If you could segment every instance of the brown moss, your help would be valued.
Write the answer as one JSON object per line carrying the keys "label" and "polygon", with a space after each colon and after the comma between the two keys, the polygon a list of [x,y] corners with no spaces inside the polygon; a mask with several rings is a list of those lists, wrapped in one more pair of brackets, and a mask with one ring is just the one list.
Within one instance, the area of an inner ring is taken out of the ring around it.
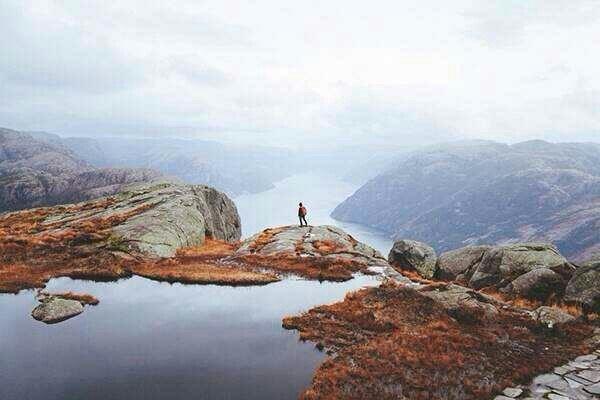
{"label": "brown moss", "polygon": [[353,273],[361,272],[365,274],[373,274],[368,269],[368,265],[362,263],[339,257],[318,257],[308,256],[304,257],[288,254],[263,256],[253,254],[235,258],[236,261],[246,266],[255,268],[266,269],[280,273],[297,275],[309,279],[324,281],[345,281],[351,279]]}
{"label": "brown moss", "polygon": [[177,282],[191,284],[212,284],[236,286],[257,285],[267,284],[280,280],[278,276],[272,273],[252,269],[242,265],[229,265],[223,262],[224,258],[231,255],[237,245],[217,240],[208,239],[200,246],[180,249],[174,258],[155,261],[148,261],[134,265],[131,270],[134,274],[158,281]]}
{"label": "brown moss", "polygon": [[490,398],[505,387],[527,382],[534,376],[589,350],[585,340],[592,332],[591,327],[579,321],[560,326],[558,330],[546,330],[523,313],[512,309],[500,309],[496,319],[475,318],[476,322],[460,321],[451,317],[438,302],[411,288],[385,282],[378,288],[370,288],[348,294],[343,302],[317,307],[300,316],[284,318],[283,327],[301,330],[301,339],[313,341],[335,354],[319,367],[310,386],[300,398],[307,399],[438,399],[473,399]]}
{"label": "brown moss", "polygon": [[503,293],[492,287],[488,287],[480,290],[482,292],[499,300],[510,304],[517,307],[529,310],[534,310],[543,305],[549,306],[565,312],[577,317],[581,316],[585,314],[581,306],[574,304],[568,304],[559,299],[554,298],[544,301],[513,296]]}
{"label": "brown moss", "polygon": [[191,284],[213,284],[235,286],[258,285],[271,283],[280,280],[275,274],[246,270],[233,267],[226,267],[213,264],[180,264],[175,261],[166,265],[162,264],[144,264],[136,265],[132,271],[134,274],[158,281],[177,282]]}
{"label": "brown moss", "polygon": [[283,226],[276,228],[270,228],[266,229],[259,233],[257,238],[252,243],[250,246],[250,251],[256,251],[260,250],[260,249],[273,241],[275,236],[276,235],[284,230]]}
{"label": "brown moss", "polygon": [[347,249],[338,242],[327,240],[316,240],[311,243],[315,249],[319,254],[324,255],[332,254],[338,252],[346,250]]}
{"label": "brown moss", "polygon": [[71,292],[57,293],[52,293],[52,294],[44,292],[38,294],[43,298],[49,296],[56,297],[68,300],[74,300],[78,301],[84,305],[99,305],[99,300],[92,295],[83,293],[76,293],[69,291]]}

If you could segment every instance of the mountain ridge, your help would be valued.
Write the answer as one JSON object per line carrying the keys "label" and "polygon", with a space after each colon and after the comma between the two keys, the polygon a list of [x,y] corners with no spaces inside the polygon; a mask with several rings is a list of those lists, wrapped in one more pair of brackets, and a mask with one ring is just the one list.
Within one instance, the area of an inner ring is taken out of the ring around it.
{"label": "mountain ridge", "polygon": [[382,230],[397,238],[411,238],[429,243],[439,251],[445,251],[471,244],[497,244],[521,241],[553,241],[567,257],[577,260],[589,258],[600,249],[600,146],[592,143],[554,143],[539,141],[522,142],[510,145],[494,142],[477,141],[433,146],[404,156],[395,166],[367,182],[333,211],[332,216],[340,220],[368,225]]}

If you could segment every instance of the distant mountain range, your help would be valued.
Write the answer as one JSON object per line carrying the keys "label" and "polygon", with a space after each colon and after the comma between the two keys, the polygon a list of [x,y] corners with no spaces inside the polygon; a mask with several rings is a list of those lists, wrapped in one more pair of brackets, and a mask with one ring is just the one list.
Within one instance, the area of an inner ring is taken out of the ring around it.
{"label": "distant mountain range", "polygon": [[33,135],[8,129],[0,128],[0,211],[16,210],[40,206],[69,203],[112,194],[118,192],[122,186],[129,183],[162,179],[161,173],[146,169],[118,168],[96,168],[76,156],[72,151],[59,141],[49,140],[41,140]]}
{"label": "distant mountain range", "polygon": [[62,138],[55,137],[51,140],[59,140],[79,157],[97,167],[137,167],[148,168],[179,178],[186,183],[210,185],[233,196],[245,193],[256,193],[273,187],[273,183],[293,174],[290,161],[292,154],[289,149],[255,146],[235,146],[212,141],[159,138],[153,139],[118,138],[114,137],[102,138],[86,138],[78,137]]}
{"label": "distant mountain range", "polygon": [[401,155],[389,169],[370,180],[334,210],[332,216],[339,220],[364,224],[384,231],[397,238],[411,238],[429,243],[439,252],[457,248],[471,244],[520,242],[525,241],[549,241],[555,243],[563,254],[576,261],[589,258],[600,251],[600,144],[588,143],[565,143],[555,144],[542,141],[530,141],[509,145],[486,141],[468,141],[434,146]]}

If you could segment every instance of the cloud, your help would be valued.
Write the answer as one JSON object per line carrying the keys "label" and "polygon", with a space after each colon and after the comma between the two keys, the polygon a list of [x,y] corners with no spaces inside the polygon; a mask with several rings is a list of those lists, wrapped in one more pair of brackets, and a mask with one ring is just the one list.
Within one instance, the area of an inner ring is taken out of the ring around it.
{"label": "cloud", "polygon": [[34,3],[9,1],[0,8],[3,22],[0,26],[0,36],[4,38],[0,60],[0,78],[7,84],[33,87],[42,90],[68,90],[97,93],[116,90],[124,90],[143,81],[143,71],[135,60],[122,54],[102,35],[85,30],[84,24],[70,20],[54,19],[52,15],[45,15],[37,10]]}
{"label": "cloud", "polygon": [[0,3],[0,34],[4,41],[0,53],[0,125],[29,130],[49,130],[70,135],[184,135],[231,141],[284,145],[356,143],[417,143],[468,137],[514,141],[538,138],[557,140],[588,140],[600,130],[597,99],[600,88],[600,65],[595,38],[600,36],[600,4],[595,0],[497,0],[485,2],[471,0],[369,3],[334,1],[279,2],[272,0],[245,2],[223,0],[146,2],[139,0],[113,2],[68,0],[29,2],[6,0]]}
{"label": "cloud", "polygon": [[528,0],[524,1],[516,0],[493,0],[484,2],[477,2],[474,7],[466,10],[464,14],[468,22],[468,27],[465,31],[466,36],[477,39],[492,47],[507,47],[521,44],[528,34],[537,35],[540,27],[553,27],[559,30],[571,29],[590,24],[596,24],[600,16],[600,4],[595,0]]}

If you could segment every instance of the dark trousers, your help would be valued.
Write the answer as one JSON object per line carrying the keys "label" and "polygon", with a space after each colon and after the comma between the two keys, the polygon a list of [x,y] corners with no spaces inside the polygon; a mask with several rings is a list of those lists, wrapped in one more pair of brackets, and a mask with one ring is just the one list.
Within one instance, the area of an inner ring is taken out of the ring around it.
{"label": "dark trousers", "polygon": [[301,215],[299,215],[300,225],[301,226],[303,226],[303,221],[305,226],[308,226],[308,224],[305,216]]}

